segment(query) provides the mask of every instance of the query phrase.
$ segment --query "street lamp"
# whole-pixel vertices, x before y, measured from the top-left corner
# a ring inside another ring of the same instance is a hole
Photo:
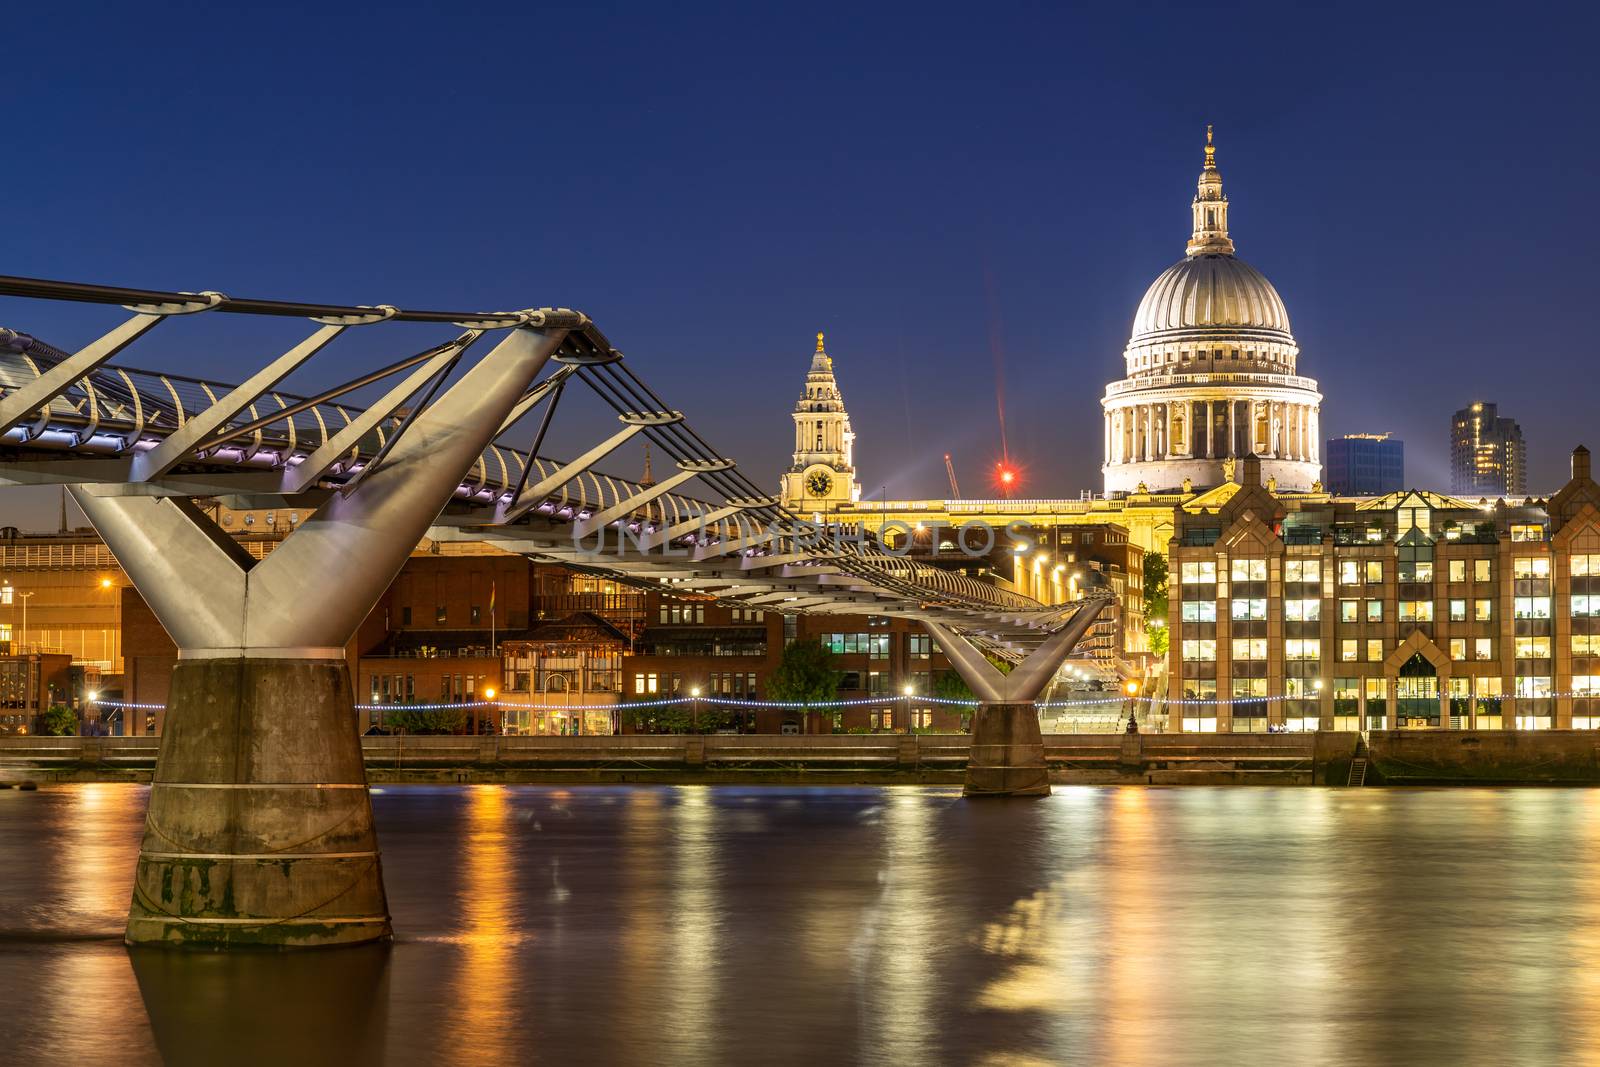
[[[1138,734],[1139,730],[1136,717],[1136,702],[1140,689],[1140,683],[1135,679],[1130,678],[1125,682],[1124,691],[1128,697],[1129,709],[1129,715],[1126,730],[1127,734]]]
[[[699,700],[701,693],[700,687],[696,686],[691,686],[689,692],[691,699],[691,728],[692,732],[698,732],[698,718]]]

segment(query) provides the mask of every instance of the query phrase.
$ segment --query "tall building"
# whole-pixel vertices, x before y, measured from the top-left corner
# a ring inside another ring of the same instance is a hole
[[[1456,412],[1452,419],[1451,450],[1452,492],[1458,496],[1495,498],[1527,494],[1527,464],[1525,441],[1520,427],[1513,419],[1498,416],[1496,404],[1477,402]]]
[[[1311,490],[1319,480],[1319,394],[1315,380],[1297,375],[1298,349],[1283,300],[1266,277],[1237,257],[1229,234],[1228,211],[1209,126],[1204,163],[1192,205],[1192,231],[1185,258],[1163,272],[1151,285],[1138,306],[1125,354],[1127,377],[1108,386],[1102,404],[1105,422],[1104,488],[1107,494],[1212,487],[1228,482],[1232,462],[1251,454],[1261,457],[1264,477],[1286,490]]]
[[[1404,443],[1388,433],[1378,434],[1349,434],[1327,441],[1326,478],[1328,492],[1336,496],[1379,496],[1400,491],[1404,486]]]
[[[825,349],[824,334],[819,332],[803,392],[794,409],[795,443],[791,466],[782,476],[781,496],[785,506],[803,514],[830,511],[839,504],[860,500],[860,489],[853,462],[854,435],[834,373],[832,360]]]

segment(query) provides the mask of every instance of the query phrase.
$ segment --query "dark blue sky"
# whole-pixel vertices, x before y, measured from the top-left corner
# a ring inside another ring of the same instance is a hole
[[[493,308],[565,303],[589,311],[650,382],[763,484],[773,484],[791,446],[789,419],[817,329],[825,329],[857,432],[860,476],[868,494],[943,495],[946,450],[973,495],[999,451],[995,366],[1003,361],[1010,450],[1030,472],[1029,495],[1070,495],[1099,484],[1101,396],[1145,285],[1182,254],[1205,123],[1214,122],[1238,250],[1280,288],[1302,348],[1301,370],[1322,382],[1326,432],[1395,430],[1406,440],[1409,482],[1445,488],[1448,415],[1473,398],[1493,399],[1526,430],[1535,489],[1558,487],[1573,443],[1599,447],[1594,314],[1600,229],[1594,7],[1317,8],[1279,3],[1255,7],[934,5],[695,9],[672,5],[377,7],[359,17],[258,5],[13,12],[7,23],[5,273],[271,297]],[[125,359],[234,380],[265,350],[239,357],[155,333]],[[0,321],[71,347],[103,322],[9,305]]]

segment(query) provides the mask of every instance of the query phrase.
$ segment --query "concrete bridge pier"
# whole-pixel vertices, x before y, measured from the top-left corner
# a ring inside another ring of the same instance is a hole
[[[972,717],[970,752],[963,793],[966,798],[1044,796],[1051,792],[1036,701],[1105,605],[1104,599],[1087,600],[1073,617],[1009,673],[1002,672],[971,642],[938,623],[928,621],[924,624],[956,671],[982,703]]]
[[[179,648],[153,782],[126,935],[128,943],[204,948],[332,946],[386,939],[391,930],[344,646],[565,336],[565,329],[519,326],[438,399],[413,415],[380,461],[361,473],[348,490],[334,495],[263,560],[255,560],[186,497],[140,495],[140,484],[74,487],[73,494]]]

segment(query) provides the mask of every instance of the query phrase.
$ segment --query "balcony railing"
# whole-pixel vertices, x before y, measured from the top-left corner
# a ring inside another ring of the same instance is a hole
[[[1193,373],[1155,374],[1129,379],[1109,384],[1106,393],[1107,397],[1168,387],[1246,384],[1317,391],[1316,379],[1295,375],[1243,372],[1197,372]]]

